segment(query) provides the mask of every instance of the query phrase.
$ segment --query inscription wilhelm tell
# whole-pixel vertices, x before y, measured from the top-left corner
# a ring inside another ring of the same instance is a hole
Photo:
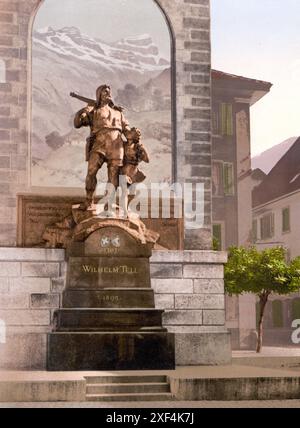
[[[137,268],[130,267],[125,265],[121,266],[111,267],[98,267],[91,265],[82,265],[82,269],[84,273],[88,273],[92,274],[96,273],[107,274],[130,274],[128,275],[138,274],[138,272]]]

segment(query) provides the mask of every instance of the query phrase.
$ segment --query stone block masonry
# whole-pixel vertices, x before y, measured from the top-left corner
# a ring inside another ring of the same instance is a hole
[[[163,319],[164,326],[171,332],[175,333],[175,352],[177,365],[220,364],[229,363],[231,358],[230,338],[225,326],[224,271],[224,264],[227,260],[227,254],[209,251],[191,251],[175,252],[170,251],[166,252],[154,252],[151,261],[152,286],[155,292],[155,299],[156,307],[166,310]]]
[[[162,323],[170,332],[175,333],[176,365],[221,364],[229,363],[231,357],[229,335],[225,327],[225,306],[224,299],[223,266],[227,258],[227,254],[208,251],[154,251],[151,261],[151,283],[155,293],[156,308],[166,310]],[[0,248],[0,320],[6,324],[6,343],[1,343],[2,334],[0,334],[0,368],[19,369],[46,369],[46,345],[47,333],[51,331],[51,324],[54,311],[61,307],[61,297],[65,282],[65,250],[10,248]]]
[[[60,307],[61,293],[64,285],[65,261],[65,250],[28,249],[16,248],[0,248],[0,321],[1,326],[5,325],[5,332],[0,332],[0,339],[6,338],[0,341],[0,367],[16,369],[46,369],[46,359],[47,333],[51,331],[52,311]]]
[[[220,327],[224,330],[225,319],[224,285],[223,278],[223,265],[227,259],[226,253],[188,251],[182,252],[172,252],[154,252],[151,265],[152,287],[155,293],[156,306],[166,310],[164,322],[170,331],[177,332],[181,332],[188,324],[191,332],[200,332],[208,326]],[[176,264],[172,263],[176,259]]]

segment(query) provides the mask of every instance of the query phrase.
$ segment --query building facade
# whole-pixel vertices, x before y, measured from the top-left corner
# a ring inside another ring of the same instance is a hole
[[[300,256],[300,228],[299,224],[300,204],[300,171],[299,167],[300,153],[300,140],[299,137],[292,146],[282,157],[266,177],[261,176],[262,180],[253,190],[253,241],[258,249],[264,249],[279,246],[286,248],[288,259],[293,259]],[[265,343],[271,345],[291,345],[292,323],[295,319],[300,319],[300,293],[284,296],[271,296],[271,300],[266,309],[266,318],[264,322],[265,336]]]
[[[250,142],[250,108],[271,90],[271,83],[212,70],[212,100],[213,104],[212,117],[213,134],[212,145],[212,203],[213,233],[215,240],[215,245],[217,249],[227,250],[230,246],[248,246],[251,242],[252,216],[251,208],[252,204],[251,151]],[[227,326],[231,332],[233,348],[253,347],[255,340],[255,298],[251,295],[243,295],[238,298],[226,296],[226,316]]]

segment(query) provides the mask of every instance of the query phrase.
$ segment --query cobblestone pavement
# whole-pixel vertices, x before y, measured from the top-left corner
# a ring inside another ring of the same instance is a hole
[[[228,402],[212,401],[182,402],[149,402],[127,403],[123,402],[119,403],[95,403],[91,402],[81,403],[8,403],[10,404],[1,403],[0,408],[77,408],[104,408],[108,409],[135,408],[165,409],[178,408],[193,408],[197,409],[212,408],[300,408],[300,400],[284,400],[282,401],[248,401],[234,402],[230,401]]]

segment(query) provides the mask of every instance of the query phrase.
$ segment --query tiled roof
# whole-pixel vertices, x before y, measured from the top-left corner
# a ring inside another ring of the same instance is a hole
[[[252,193],[253,207],[256,207],[298,190],[300,190],[300,136],[288,151],[287,151],[273,168],[260,185],[255,188]]]

